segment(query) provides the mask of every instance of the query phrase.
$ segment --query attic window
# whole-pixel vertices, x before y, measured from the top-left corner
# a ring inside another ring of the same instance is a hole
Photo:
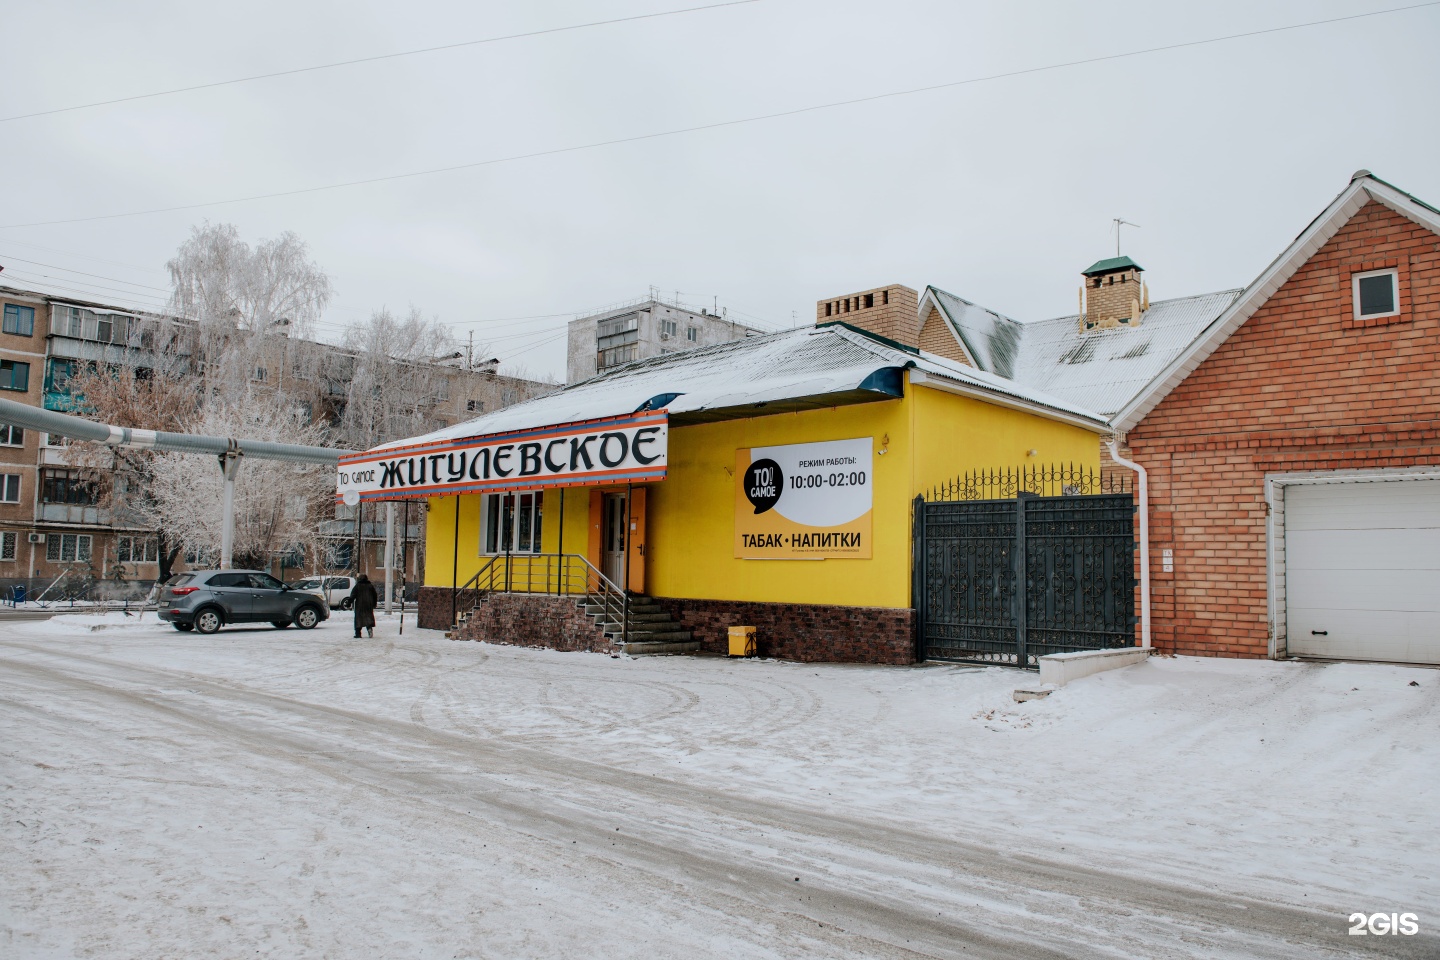
[[[1354,310],[1356,320],[1398,315],[1398,277],[1395,268],[1354,274],[1352,278]]]

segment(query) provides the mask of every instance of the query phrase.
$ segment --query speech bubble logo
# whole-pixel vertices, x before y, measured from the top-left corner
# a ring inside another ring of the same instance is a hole
[[[745,495],[754,507],[754,513],[758,515],[768,511],[777,504],[783,491],[784,477],[780,467],[773,459],[762,459],[752,463],[746,470],[743,479]]]

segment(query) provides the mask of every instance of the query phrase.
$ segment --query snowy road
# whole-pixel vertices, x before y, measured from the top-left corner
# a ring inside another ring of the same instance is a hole
[[[426,630],[353,642],[340,624],[313,631],[230,630],[208,639],[147,624],[88,632],[67,616],[48,623],[0,625],[0,855],[0,954],[9,957],[1100,957],[1436,956],[1440,951],[1433,799],[1440,784],[1440,673],[1402,668],[1163,660],[1080,683],[1035,704],[1008,700],[1017,675],[998,670],[861,668],[677,658],[630,660],[449,642]],[[1420,936],[1346,937],[1347,913],[1418,912]]]

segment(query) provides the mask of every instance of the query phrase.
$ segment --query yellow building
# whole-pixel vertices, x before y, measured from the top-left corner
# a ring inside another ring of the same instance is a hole
[[[1073,405],[835,320],[809,327],[636,362],[553,394],[454,427],[345,458],[338,491],[345,501],[427,500],[426,581],[421,591],[420,624],[470,637],[570,649],[724,649],[727,626],[754,625],[761,653],[794,659],[900,663],[913,661],[911,502],[923,491],[974,469],[1065,462],[1097,470],[1102,419]]]

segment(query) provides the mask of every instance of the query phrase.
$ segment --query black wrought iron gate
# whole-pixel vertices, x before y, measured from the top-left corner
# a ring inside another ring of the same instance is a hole
[[[914,591],[917,614],[919,658],[968,661],[1029,667],[1046,654],[1134,645],[1134,501],[1129,493],[1046,496],[1020,491],[1011,499],[944,499],[944,492],[914,502]]]

